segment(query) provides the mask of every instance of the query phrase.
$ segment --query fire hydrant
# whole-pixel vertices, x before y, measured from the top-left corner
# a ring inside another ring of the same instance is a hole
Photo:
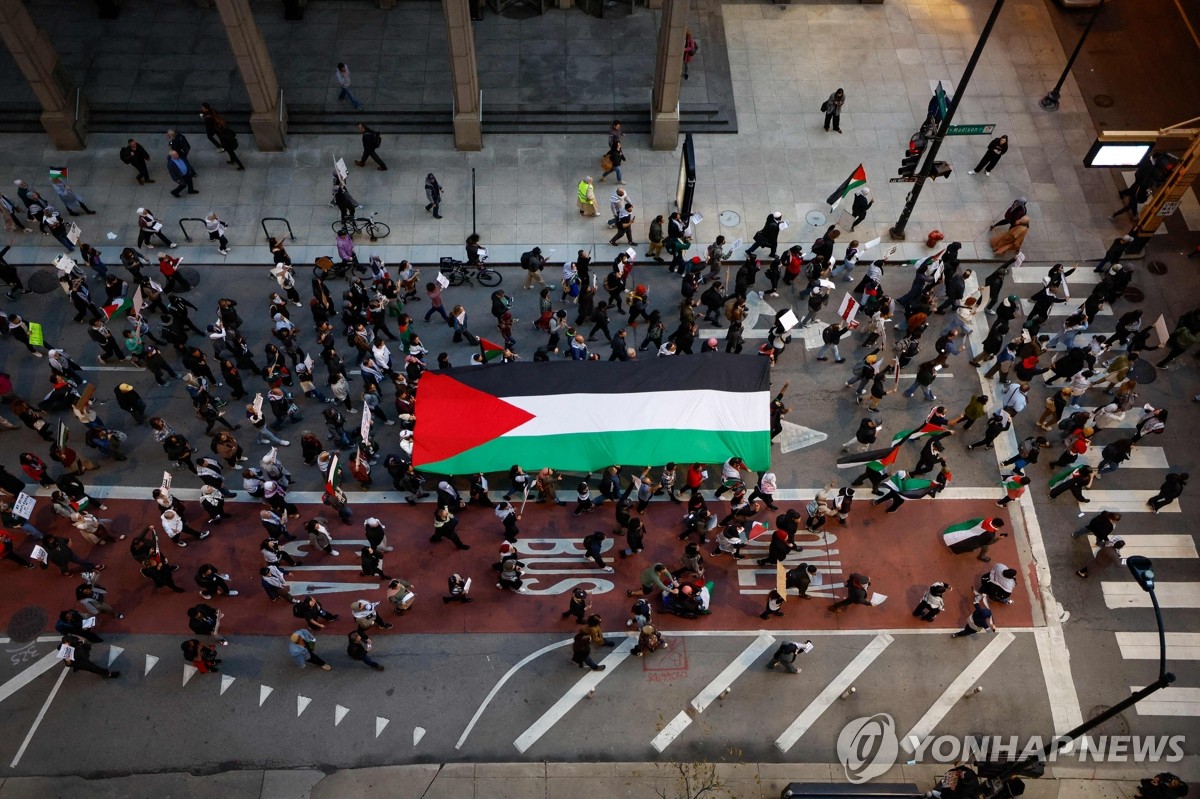
[[[945,238],[944,234],[940,231],[935,229],[928,234],[926,242],[926,246],[931,248],[934,247]]]

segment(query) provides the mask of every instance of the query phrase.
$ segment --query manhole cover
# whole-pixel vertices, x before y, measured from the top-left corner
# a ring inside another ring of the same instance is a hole
[[[1149,358],[1143,357],[1133,363],[1128,376],[1140,385],[1143,385],[1155,382],[1157,378],[1157,368],[1150,362]]]
[[[1133,303],[1141,303],[1145,298],[1144,293],[1139,288],[1132,286],[1128,286],[1125,290],[1122,296],[1126,301]]]
[[[1113,106],[1114,102],[1111,96],[1103,94],[1098,94],[1092,99],[1095,105],[1102,108],[1108,108]]]
[[[34,292],[40,294],[47,294],[59,289],[59,284],[55,273],[49,270],[39,270],[29,277],[25,284]]]
[[[14,643],[27,643],[36,639],[46,628],[49,619],[44,609],[37,606],[29,606],[19,610],[12,616],[7,629],[8,635]]]
[[[1152,261],[1147,264],[1147,270],[1152,274],[1160,276],[1166,274],[1168,269],[1167,265],[1163,262],[1159,261]]]
[[[194,287],[199,285],[201,281],[201,275],[198,269],[188,267],[181,267],[179,271],[187,282],[191,284]]]
[[[820,211],[814,210],[806,213],[805,218],[808,224],[814,227],[818,227],[822,225],[826,222],[826,215]]]
[[[733,211],[727,210],[719,212],[719,221],[722,226],[729,227],[735,227],[741,223],[741,218],[739,214]]]

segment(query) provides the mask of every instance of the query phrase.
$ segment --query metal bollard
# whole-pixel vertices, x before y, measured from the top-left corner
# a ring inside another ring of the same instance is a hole
[[[964,695],[964,699],[968,699],[978,694],[984,692],[982,686],[977,685],[973,689],[969,691]]]
[[[839,698],[843,700],[848,699],[856,693],[856,688],[853,686],[851,686],[842,693]]]

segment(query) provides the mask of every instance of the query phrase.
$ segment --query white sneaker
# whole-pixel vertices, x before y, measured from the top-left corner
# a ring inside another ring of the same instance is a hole
[[[608,573],[612,573],[614,572],[614,568],[610,566],[606,566],[605,568],[604,566],[603,572]]]
[[[206,531],[202,532],[199,537],[199,540],[203,540],[210,536],[210,531],[206,530]]]
[[[186,548],[187,547],[187,543],[177,539],[175,539],[174,542],[177,546]]]
[[[239,595],[239,591],[231,589],[228,593],[228,596],[232,597],[235,596]]]
[[[219,249],[218,251],[221,255],[225,256],[228,255],[228,250],[224,249]]]
[[[177,243],[171,243],[169,246],[170,249],[173,249],[177,247],[178,246]]]
[[[231,579],[229,574],[220,574],[221,579],[226,580],[226,581],[230,579]]]
[[[331,550],[329,554],[334,557],[336,557],[340,556],[340,552],[337,550]]]
[[[281,446],[290,446],[290,441],[285,440],[281,440],[280,443]]]
[[[968,175],[974,175],[976,174],[975,171],[968,171]]]

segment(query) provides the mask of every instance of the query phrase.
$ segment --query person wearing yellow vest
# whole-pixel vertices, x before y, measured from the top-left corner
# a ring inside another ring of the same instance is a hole
[[[578,184],[577,191],[577,202],[580,215],[593,216],[598,216],[599,214],[593,187],[593,177],[587,176]]]

